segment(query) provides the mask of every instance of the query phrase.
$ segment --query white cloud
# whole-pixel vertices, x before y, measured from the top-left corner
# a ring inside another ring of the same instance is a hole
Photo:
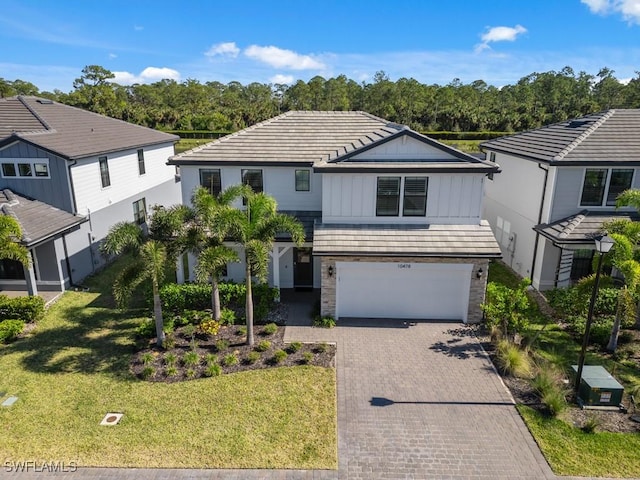
[[[308,55],[302,55],[289,50],[283,49],[273,46],[268,46],[264,47],[256,45],[253,45],[244,50],[244,55],[250,58],[267,64],[276,68],[284,68],[294,70],[320,70],[325,68],[324,64]]]
[[[113,59],[117,58],[117,54],[111,53],[109,53],[108,57],[110,58],[108,59]]]
[[[270,83],[277,84],[292,84],[295,80],[293,75],[289,75],[277,74],[275,75],[269,79]]]
[[[591,12],[596,14],[605,15],[614,13],[621,14],[624,20],[633,23],[640,24],[640,0],[580,0],[583,4],[587,5]]]
[[[135,31],[140,31],[144,30],[144,27],[139,25],[134,25],[134,27],[133,27]]]
[[[115,77],[113,81],[121,85],[131,85],[137,83],[151,83],[165,79],[169,79],[179,81],[180,79],[180,73],[176,70],[165,67],[160,68],[156,67],[147,67],[138,75],[128,72],[112,72]]]
[[[488,30],[483,34],[481,36],[482,43],[475,46],[476,53],[490,48],[489,43],[505,41],[515,41],[518,36],[527,32],[526,28],[520,25],[516,25],[515,27],[511,27],[501,26],[488,28]]]
[[[238,56],[240,49],[236,46],[235,42],[227,42],[223,43],[219,43],[212,46],[210,48],[204,55],[211,57],[218,56],[225,56],[234,58]]]

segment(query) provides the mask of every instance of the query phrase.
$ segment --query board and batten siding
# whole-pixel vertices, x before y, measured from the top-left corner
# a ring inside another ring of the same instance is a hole
[[[313,172],[312,167],[287,166],[283,167],[261,166],[212,166],[182,165],[180,169],[182,188],[182,197],[183,203],[189,205],[191,201],[191,197],[195,188],[200,185],[200,169],[219,169],[221,174],[222,190],[241,183],[241,169],[258,169],[263,171],[263,186],[264,192],[274,197],[280,210],[319,211],[322,205],[322,182],[321,175]],[[295,170],[310,170],[310,191],[301,192],[295,191]]]
[[[396,223],[475,224],[480,222],[483,196],[484,174],[400,174],[393,173],[385,174],[324,173],[323,178],[323,223]],[[426,216],[410,217],[402,217],[402,192],[400,192],[401,203],[399,216],[376,216],[377,179],[379,176],[428,177],[428,183]]]
[[[109,173],[111,186],[103,188],[101,182],[99,159],[102,155],[79,160],[71,169],[72,179],[76,197],[76,203],[79,214],[85,215],[91,212],[95,212],[136,195],[144,196],[143,192],[175,178],[175,168],[166,164],[169,157],[174,153],[173,144],[165,144],[157,146],[143,147],[146,173],[139,176],[137,149],[132,149],[105,155],[108,160]],[[167,206],[171,204],[161,203]]]
[[[20,195],[36,199],[68,212],[73,212],[73,203],[68,178],[67,161],[25,142],[18,141],[0,150],[0,162],[4,159],[18,160],[23,159],[48,159],[49,171],[49,178],[35,177],[0,177],[0,188],[7,188]]]
[[[592,211],[605,210],[609,211],[615,208],[611,206],[603,207],[587,206],[589,207],[580,206],[580,202],[586,167],[558,167],[557,179],[554,191],[554,196],[553,205],[549,221],[552,222],[577,213],[584,209]],[[636,189],[640,188],[640,174],[639,169],[635,168],[632,184],[632,188]],[[633,211],[633,207],[626,209],[619,209],[622,211],[626,210]],[[608,167],[594,166],[593,168],[610,168]],[[617,168],[625,168],[623,167],[614,167]]]

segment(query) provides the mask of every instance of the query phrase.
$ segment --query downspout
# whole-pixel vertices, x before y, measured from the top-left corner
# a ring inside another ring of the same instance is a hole
[[[549,169],[542,166],[539,162],[537,167],[545,171],[544,182],[543,188],[538,217],[537,225],[541,224],[547,188],[548,180]],[[532,264],[531,269],[531,281],[533,281],[535,268],[537,257],[537,253],[540,235],[538,231],[534,230],[535,232],[535,236],[533,254]]]
[[[69,164],[68,167],[68,181],[69,191],[72,203],[73,212],[72,213],[76,215],[78,214],[77,205],[75,196],[75,192],[71,172],[71,168],[77,164],[77,160],[73,160],[73,163]]]

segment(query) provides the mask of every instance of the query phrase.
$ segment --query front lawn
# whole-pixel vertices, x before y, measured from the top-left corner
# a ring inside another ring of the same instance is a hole
[[[138,380],[130,371],[130,362],[135,349],[134,331],[143,319],[144,310],[119,312],[111,308],[112,301],[104,290],[100,292],[68,292],[49,310],[32,335],[0,348],[0,395],[20,398],[12,407],[0,407],[0,457],[8,461],[37,460],[76,462],[78,466],[132,467],[333,469],[337,467],[335,370],[311,366],[272,368],[175,383],[156,383]],[[106,412],[123,412],[124,416],[117,426],[99,426]],[[100,283],[92,283],[92,290],[100,290]]]

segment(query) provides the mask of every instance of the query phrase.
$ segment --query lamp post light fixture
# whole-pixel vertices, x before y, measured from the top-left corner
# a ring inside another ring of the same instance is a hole
[[[614,244],[614,240],[605,233],[594,239],[596,250],[599,254],[596,275],[590,301],[588,313],[578,365],[574,389],[575,395],[577,400],[581,381],[583,369],[585,361],[586,350],[589,342],[589,338],[595,303],[596,301],[604,254],[608,253]]]

